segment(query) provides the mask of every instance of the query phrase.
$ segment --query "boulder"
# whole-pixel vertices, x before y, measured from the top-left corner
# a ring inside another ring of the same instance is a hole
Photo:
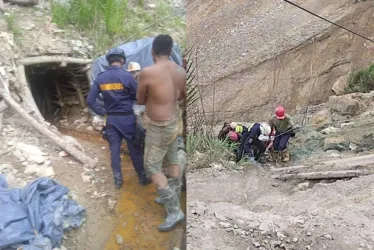
[[[324,141],[324,149],[325,151],[330,150],[335,150],[342,151],[347,149],[349,145],[349,141],[348,143],[343,136],[338,136],[340,137],[334,137],[326,138]]]
[[[331,113],[336,113],[344,116],[348,115],[349,116],[355,116],[359,114],[360,112],[360,103],[357,99],[353,99],[351,95],[344,95],[342,96],[330,96],[328,103],[329,104],[329,108]]]
[[[348,82],[347,76],[342,76],[337,79],[337,81],[333,84],[332,89],[332,90],[337,96],[342,95],[346,92],[345,91],[346,86],[347,88]]]

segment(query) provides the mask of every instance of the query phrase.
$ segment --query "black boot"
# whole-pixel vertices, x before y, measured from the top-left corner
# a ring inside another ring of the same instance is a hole
[[[117,189],[121,189],[123,184],[123,181],[121,180],[116,180],[115,178],[114,182],[115,186]]]
[[[153,182],[148,178],[147,177],[145,173],[143,172],[139,174],[138,173],[139,183],[141,186],[145,186]]]
[[[167,186],[166,188],[162,189],[158,189],[157,191],[162,201],[161,202],[163,203],[167,213],[167,216],[163,224],[159,225],[158,229],[160,230],[158,231],[164,232],[172,230],[176,225],[184,220],[185,216],[181,209],[180,208],[180,204],[179,199],[177,195],[174,190]]]
[[[179,199],[180,199],[181,189],[181,183],[180,178],[170,178],[172,179],[168,179],[168,183],[170,187],[176,194],[178,198]],[[159,197],[155,198],[155,200],[156,204],[165,205],[162,203],[162,199]]]

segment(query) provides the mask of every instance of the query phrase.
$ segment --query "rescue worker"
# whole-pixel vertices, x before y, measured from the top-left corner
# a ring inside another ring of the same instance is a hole
[[[123,177],[121,167],[121,159],[120,155],[121,145],[123,138],[126,140],[132,162],[139,179],[139,184],[146,185],[150,183],[146,176],[143,164],[143,151],[139,143],[134,143],[134,136],[136,124],[136,120],[133,110],[133,105],[136,100],[137,85],[130,73],[126,72],[122,67],[126,60],[125,54],[123,50],[119,48],[115,48],[110,50],[106,56],[110,66],[107,70],[99,74],[93,84],[87,96],[87,104],[94,112],[102,116],[107,116],[106,121],[106,136],[108,140],[111,154],[111,165],[114,176],[114,182],[117,189],[121,188],[123,184]],[[96,100],[101,92],[104,102],[104,109]]]
[[[270,136],[271,132],[271,128],[269,124],[265,123],[254,123],[248,130],[248,134],[243,142],[243,152],[244,156],[248,158],[252,161],[256,161],[263,162],[263,158],[262,157],[266,150],[266,146],[265,146],[264,142],[259,139],[261,135],[268,137]],[[255,146],[257,150],[254,153],[252,150],[252,146]]]
[[[274,140],[272,154],[281,154],[281,162],[289,162],[290,158],[287,146],[288,146],[288,142],[291,137],[295,136],[295,129],[294,124],[291,117],[287,114],[285,108],[280,105],[275,109],[275,114],[271,116],[269,124],[272,128],[276,130],[275,138]]]
[[[141,70],[141,67],[139,63],[135,62],[129,62],[128,66],[128,70],[126,71],[130,72],[135,80],[138,81],[139,74]]]
[[[234,131],[229,131],[227,138],[229,139],[230,144],[236,144],[240,142],[240,137],[242,136],[238,133]]]
[[[224,122],[223,126],[220,131],[218,135],[218,139],[222,141],[226,140],[227,138],[228,133],[231,131],[231,128],[229,123],[228,122]]]
[[[235,122],[231,122],[230,125],[231,130],[236,132],[237,133],[241,134],[241,135],[247,131],[248,131],[248,128],[247,127],[240,124],[238,124]]]

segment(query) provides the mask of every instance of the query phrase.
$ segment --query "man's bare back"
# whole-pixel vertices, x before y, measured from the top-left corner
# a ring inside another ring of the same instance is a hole
[[[144,104],[146,105],[146,113],[149,118],[154,121],[167,121],[176,117],[179,111],[179,101],[185,101],[186,97],[186,73],[184,69],[172,61],[160,61],[153,65],[142,70],[139,77],[140,88],[144,88],[146,92],[146,99]]]

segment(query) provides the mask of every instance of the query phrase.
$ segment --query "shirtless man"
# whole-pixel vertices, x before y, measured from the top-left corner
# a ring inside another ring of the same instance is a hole
[[[145,146],[144,163],[147,174],[156,186],[159,197],[156,202],[163,205],[167,212],[167,216],[163,224],[158,227],[159,231],[171,231],[176,225],[184,220],[185,216],[180,207],[180,201],[181,180],[182,172],[179,164],[178,155],[178,142],[177,138],[182,124],[181,117],[179,110],[179,101],[186,102],[186,71],[180,66],[169,60],[172,51],[173,43],[173,39],[168,35],[159,35],[153,40],[152,51],[154,65],[144,68],[140,73],[137,94],[137,105],[146,105],[146,113],[150,120],[145,139]],[[168,167],[169,181],[162,171],[162,165],[165,155],[168,162]]]

